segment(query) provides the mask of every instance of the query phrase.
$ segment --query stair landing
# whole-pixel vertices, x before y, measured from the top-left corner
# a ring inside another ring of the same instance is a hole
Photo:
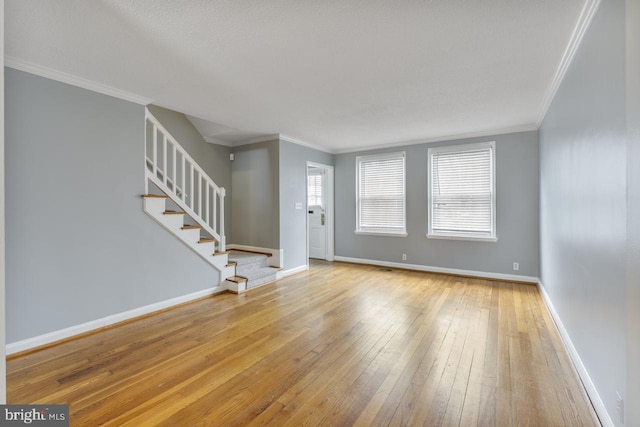
[[[247,252],[235,250],[230,250],[228,256],[228,261],[236,263],[236,276],[242,277],[247,279],[246,289],[251,289],[275,281],[277,277],[278,269],[273,268],[268,266],[267,255],[251,252]]]

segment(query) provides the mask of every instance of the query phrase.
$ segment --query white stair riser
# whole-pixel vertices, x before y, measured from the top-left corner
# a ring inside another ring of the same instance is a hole
[[[195,250],[201,255],[206,257],[210,257],[214,254],[215,250],[215,242],[201,243],[197,243],[197,240],[195,243]]]
[[[235,267],[231,270],[226,270],[228,262],[228,254],[221,254],[213,256],[212,255],[208,256],[210,262],[218,269],[222,272],[224,278],[234,276],[235,274]],[[228,274],[224,273],[228,271]]]
[[[144,198],[143,200],[144,204],[144,208],[146,212],[153,214],[161,214],[166,210],[165,203],[166,199],[162,198]]]
[[[224,286],[230,291],[236,293],[242,293],[246,291],[246,282],[244,282],[238,283],[227,280],[224,282]]]
[[[196,242],[201,239],[200,238],[200,229],[181,229],[181,233],[184,237],[185,242]]]
[[[162,224],[168,228],[177,230],[182,231],[181,228],[184,224],[184,214],[161,214],[160,220]]]
[[[235,275],[236,274],[235,269],[236,269],[235,266],[226,266],[226,265],[222,268],[224,268],[223,275],[224,273],[225,277],[230,277]]]

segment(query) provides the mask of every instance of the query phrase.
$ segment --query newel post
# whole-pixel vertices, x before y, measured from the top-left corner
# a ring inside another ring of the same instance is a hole
[[[220,229],[219,233],[220,237],[220,251],[223,252],[226,250],[226,239],[225,235],[224,216],[225,218],[224,211],[224,200],[226,192],[224,188],[220,188]]]

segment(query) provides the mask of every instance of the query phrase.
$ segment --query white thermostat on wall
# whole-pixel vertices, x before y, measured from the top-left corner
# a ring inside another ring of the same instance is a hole
[[[298,202],[296,202],[295,205],[295,209],[297,210],[301,210],[303,207],[302,203]]]

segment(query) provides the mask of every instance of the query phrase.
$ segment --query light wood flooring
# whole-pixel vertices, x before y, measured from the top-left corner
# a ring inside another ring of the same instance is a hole
[[[311,270],[240,295],[226,294],[210,297],[46,349],[8,360],[8,403],[70,403],[71,426],[200,426],[315,425],[338,426],[400,425],[457,426],[590,426],[599,425],[535,286],[490,281],[338,263],[313,262]]]

